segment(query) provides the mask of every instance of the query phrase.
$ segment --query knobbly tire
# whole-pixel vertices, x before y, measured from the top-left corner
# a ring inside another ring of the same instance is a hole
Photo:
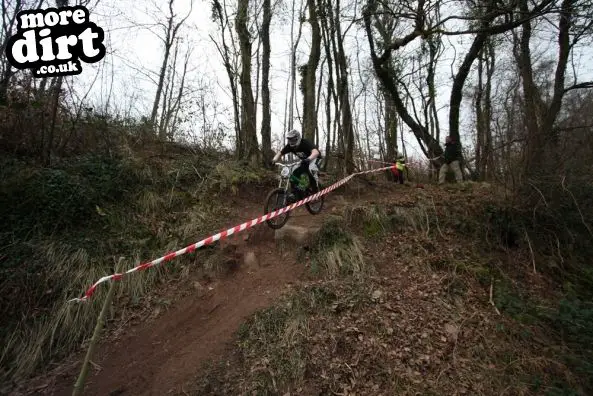
[[[286,194],[285,190],[281,188],[277,188],[269,193],[267,197],[264,210],[264,215],[278,209],[285,207]],[[265,220],[268,226],[273,229],[279,229],[283,227],[291,216],[289,211],[270,220]]]
[[[313,215],[316,215],[320,213],[323,207],[324,203],[324,197],[323,195],[315,201],[312,201],[305,204],[306,207],[309,213]],[[322,190],[321,185],[319,191],[321,191]]]

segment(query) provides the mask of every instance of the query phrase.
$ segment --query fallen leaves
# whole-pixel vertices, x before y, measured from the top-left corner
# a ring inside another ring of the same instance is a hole
[[[473,395],[530,394],[524,383],[513,381],[513,373],[502,369],[498,361],[518,355],[515,341],[495,329],[505,318],[494,313],[482,286],[460,269],[465,263],[458,258],[471,259],[471,241],[461,240],[442,223],[440,230],[431,234],[422,230],[384,235],[380,240],[366,241],[363,254],[379,269],[379,274],[360,282],[344,280],[315,282],[333,296],[332,300],[307,312],[308,336],[295,346],[284,350],[287,355],[298,354],[306,363],[307,368],[298,380],[276,383],[282,395],[300,393],[295,390],[301,388],[304,394],[381,395],[406,395],[429,394]],[[273,393],[260,378],[250,377],[246,369],[254,364],[249,357],[265,355],[266,349],[243,351],[241,363],[225,373],[224,379],[229,385],[229,394],[244,393],[245,386],[260,393]],[[479,204],[464,194],[428,188],[420,194],[430,193],[438,204],[433,210],[440,216],[457,216],[452,210],[479,210]],[[377,199],[377,203],[405,207],[418,205],[423,198],[417,194],[413,196],[391,196]],[[306,290],[312,284],[299,286],[299,290]],[[461,288],[454,288],[456,282],[462,282]],[[532,346],[523,343],[526,352]],[[279,364],[272,359],[270,365]],[[235,386],[238,381],[243,388]]]

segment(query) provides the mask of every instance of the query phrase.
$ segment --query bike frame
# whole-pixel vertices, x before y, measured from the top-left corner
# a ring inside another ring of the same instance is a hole
[[[290,185],[290,177],[294,171],[299,166],[301,161],[300,160],[295,162],[287,164],[281,163],[276,163],[277,166],[281,167],[281,172],[279,176],[279,183],[278,187],[283,189],[288,192]],[[287,168],[289,172],[287,176],[282,176],[282,169]]]
[[[291,186],[291,178],[294,172],[300,165],[301,161],[296,161],[296,162],[284,164],[285,163],[275,163],[281,168],[279,178],[279,182],[278,187],[269,193],[266,199],[265,209],[265,213],[269,213],[271,210],[278,209],[285,206],[289,197],[289,190]],[[312,215],[316,215],[320,213],[323,206],[324,200],[323,195],[313,202],[305,202],[305,207]],[[287,212],[282,215],[284,219],[280,224],[276,224],[270,220],[266,220],[266,222],[272,229],[278,229],[284,226],[291,212]],[[295,198],[302,199],[307,197],[311,190],[300,193],[297,193]],[[271,198],[276,194],[276,201],[274,204]],[[273,204],[273,208],[269,207]],[[280,199],[284,202],[279,202]]]

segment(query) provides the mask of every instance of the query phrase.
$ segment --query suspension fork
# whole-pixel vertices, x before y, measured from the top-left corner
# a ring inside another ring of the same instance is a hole
[[[278,187],[283,189],[285,192],[285,194],[283,194],[282,202],[277,202],[277,204],[281,204],[279,205],[284,206],[286,205],[288,189],[289,181],[287,178],[280,178]]]

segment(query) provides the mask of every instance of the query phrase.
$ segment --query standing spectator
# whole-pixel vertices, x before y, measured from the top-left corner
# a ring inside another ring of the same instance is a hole
[[[455,178],[458,183],[462,182],[462,174],[460,166],[461,155],[460,146],[451,136],[447,136],[446,140],[444,156],[445,163],[441,166],[439,174],[439,184],[443,184],[445,182],[446,174],[450,169],[455,173]]]
[[[399,184],[404,184],[404,170],[406,170],[405,164],[406,160],[403,154],[399,153],[398,153],[395,160],[393,161],[395,165],[395,168],[392,168],[392,172],[395,178],[394,181],[399,182]]]

